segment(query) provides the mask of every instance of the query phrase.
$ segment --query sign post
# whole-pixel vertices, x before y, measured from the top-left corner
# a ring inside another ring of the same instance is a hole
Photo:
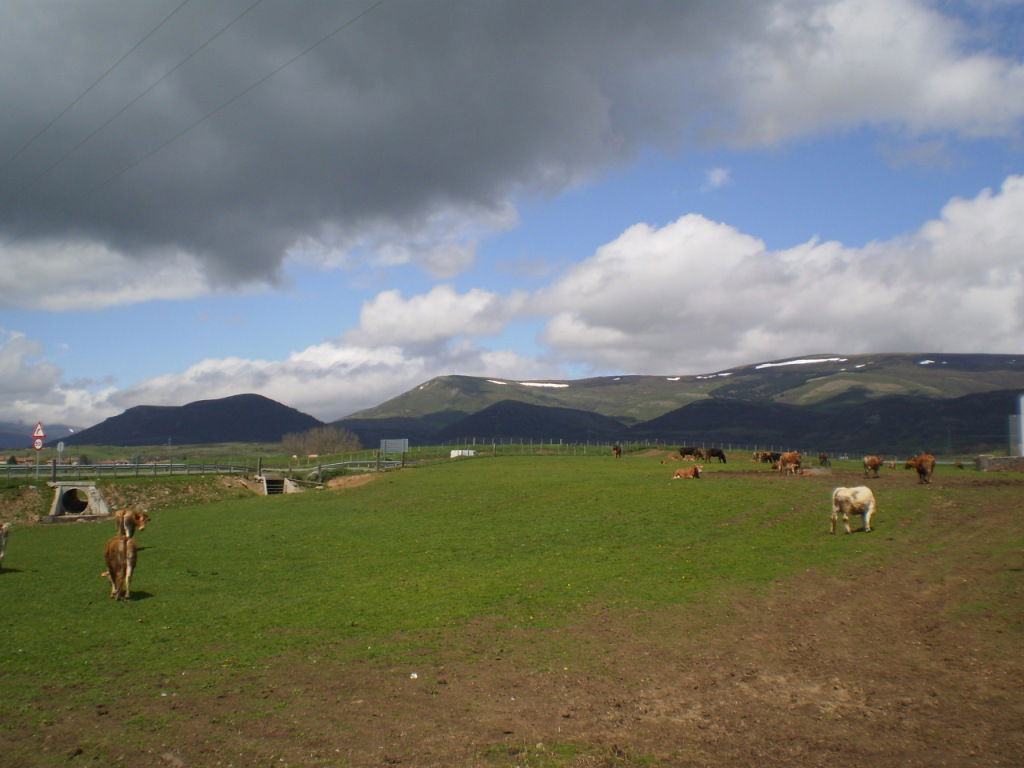
[[[36,452],[36,476],[38,479],[39,467],[39,453],[43,447],[43,442],[45,438],[45,433],[41,422],[37,422],[33,431],[33,447]]]

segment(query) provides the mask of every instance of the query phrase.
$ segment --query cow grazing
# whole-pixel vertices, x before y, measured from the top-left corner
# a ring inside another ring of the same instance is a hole
[[[118,510],[114,515],[117,535],[130,537],[134,537],[135,533],[144,529],[146,524],[151,518],[147,513],[141,512],[137,512],[127,509]]]
[[[692,456],[703,461],[705,455],[702,449],[698,447],[683,446],[679,448],[679,454],[683,457]]]
[[[703,465],[695,464],[694,466],[686,469],[681,468],[676,470],[673,475],[672,479],[700,479],[703,472]]]
[[[116,600],[123,600],[127,601],[130,597],[130,581],[137,564],[137,552],[135,539],[127,536],[117,535],[108,540],[106,544],[104,554],[107,570],[100,575],[109,579],[111,586],[110,597]]]
[[[713,458],[717,458],[719,462],[723,464],[727,463],[726,455],[722,449],[718,448],[708,448],[705,452],[705,459],[709,461]]]
[[[864,476],[865,478],[869,477],[869,473],[873,473],[872,477],[879,478],[879,470],[885,464],[884,459],[878,456],[871,455],[863,457]]]
[[[871,518],[876,511],[876,501],[870,488],[866,486],[859,486],[855,487],[838,487],[833,490],[830,534],[835,534],[836,524],[841,513],[846,533],[851,533],[849,522],[850,515],[861,515],[863,519],[865,532],[871,532]]]
[[[930,483],[936,461],[934,456],[930,454],[925,453],[908,460],[905,465],[905,469],[915,468],[919,478],[919,484],[923,484]]]
[[[612,445],[612,453],[615,458],[620,458],[622,453],[622,447],[618,444]]]
[[[0,569],[2,569],[2,562],[5,554],[8,537],[10,529],[10,522],[5,522],[0,525]]]
[[[779,455],[774,468],[780,472],[792,472],[787,465],[795,465],[794,469],[800,469],[802,464],[802,455],[798,452],[784,452]]]
[[[829,454],[824,452],[820,452],[818,458],[819,462],[819,466],[824,467],[830,467],[831,465]]]

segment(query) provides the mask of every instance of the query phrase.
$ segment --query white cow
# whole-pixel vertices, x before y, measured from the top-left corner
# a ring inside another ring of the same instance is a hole
[[[2,567],[2,561],[5,553],[10,526],[10,522],[5,522],[0,525],[0,567]]]
[[[834,534],[838,518],[842,513],[846,534],[851,533],[849,522],[850,515],[862,515],[864,522],[864,532],[871,532],[871,518],[876,510],[876,501],[870,488],[866,486],[857,486],[855,487],[838,487],[833,490],[830,534]]]

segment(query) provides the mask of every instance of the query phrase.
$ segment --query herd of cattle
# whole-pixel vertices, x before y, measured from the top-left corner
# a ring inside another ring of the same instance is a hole
[[[838,487],[833,489],[830,533],[834,534],[840,515],[843,520],[846,533],[851,533],[849,519],[851,515],[859,515],[863,518],[865,532],[871,532],[871,520],[878,507],[872,490],[866,486]],[[829,455],[823,452],[818,454],[818,468],[805,468],[803,456],[798,452],[754,451],[752,462],[770,464],[772,469],[780,473],[793,475],[824,473],[831,464]],[[662,459],[661,463],[684,460],[693,462],[715,458],[721,463],[727,463],[726,457],[721,448],[704,449],[692,446],[682,446],[678,451]],[[905,469],[916,469],[919,484],[930,484],[936,461],[932,454],[924,453],[905,461]],[[879,456],[872,455],[863,457],[864,477],[880,478],[879,471],[887,462]],[[692,467],[676,469],[671,479],[701,479],[704,465],[695,463]],[[614,457],[621,457],[621,447],[616,445],[613,450]],[[894,459],[888,462],[889,468],[896,468],[898,462]],[[963,469],[962,463],[956,462],[956,468]]]

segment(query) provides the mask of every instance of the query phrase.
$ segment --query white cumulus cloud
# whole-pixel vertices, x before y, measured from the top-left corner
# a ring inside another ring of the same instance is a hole
[[[551,317],[543,336],[556,355],[597,369],[635,372],[701,372],[752,361],[831,350],[853,353],[877,350],[1018,351],[1024,334],[1024,230],[1024,177],[1012,176],[997,193],[986,189],[971,200],[952,199],[936,218],[905,237],[854,248],[813,240],[784,250],[768,251],[759,239],[691,213],[659,229],[637,224],[568,272],[536,301]]]

